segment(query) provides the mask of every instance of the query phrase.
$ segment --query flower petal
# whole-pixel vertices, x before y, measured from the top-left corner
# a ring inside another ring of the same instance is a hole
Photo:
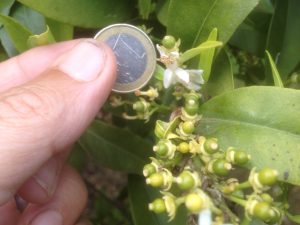
[[[182,81],[186,83],[189,83],[190,79],[189,73],[185,70],[181,68],[178,67],[175,71],[175,73],[181,82]]]
[[[164,88],[168,88],[172,83],[174,78],[173,73],[173,71],[169,69],[166,69],[164,72],[164,77],[163,82]]]
[[[164,47],[157,44],[156,47],[160,55],[160,57],[164,57],[167,56],[166,51],[166,49]]]
[[[204,80],[202,74],[203,74],[203,70],[186,70],[190,73],[191,79],[192,81],[199,84],[204,84],[205,81]]]
[[[210,225],[212,224],[211,211],[210,209],[206,209],[202,210],[199,214],[198,223],[198,225]]]

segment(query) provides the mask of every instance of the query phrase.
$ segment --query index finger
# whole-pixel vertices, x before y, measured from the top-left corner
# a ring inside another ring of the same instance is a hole
[[[0,93],[5,91],[13,87],[15,87],[27,82],[33,79],[43,72],[63,53],[69,50],[81,40],[71,40],[73,41],[68,41],[45,46],[38,47],[30,50],[22,54],[0,63],[0,72],[1,76],[0,83]]]

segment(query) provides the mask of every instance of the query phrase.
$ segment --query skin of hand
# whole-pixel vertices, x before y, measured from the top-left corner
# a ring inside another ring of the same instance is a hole
[[[78,139],[94,118],[109,94],[116,78],[116,61],[112,50],[104,44],[91,39],[81,39],[35,48],[0,64],[0,201],[0,225],[88,225],[86,221],[77,222],[86,204],[87,198],[87,192],[83,182],[80,177],[72,168],[65,164],[68,153],[74,143]],[[21,213],[17,208],[14,198],[17,194],[29,204]]]

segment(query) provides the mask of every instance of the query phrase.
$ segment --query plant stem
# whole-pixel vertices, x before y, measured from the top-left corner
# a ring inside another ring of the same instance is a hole
[[[224,195],[224,197],[231,201],[236,203],[240,205],[245,207],[246,203],[247,202],[243,199],[241,199],[231,195]]]
[[[251,186],[250,182],[249,181],[245,181],[245,182],[238,184],[236,187],[237,190],[250,188]]]

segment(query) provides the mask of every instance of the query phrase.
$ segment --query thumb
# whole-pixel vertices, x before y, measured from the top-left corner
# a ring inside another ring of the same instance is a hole
[[[106,99],[111,89],[115,79],[116,69],[116,64],[114,56],[111,50],[103,44],[97,42],[93,40],[86,40],[80,42],[70,50],[59,57],[52,67],[36,78],[24,85],[12,89],[0,95],[0,205],[4,203],[14,195],[20,186],[42,166],[47,161],[62,150],[67,148],[76,141],[91,122]]]

